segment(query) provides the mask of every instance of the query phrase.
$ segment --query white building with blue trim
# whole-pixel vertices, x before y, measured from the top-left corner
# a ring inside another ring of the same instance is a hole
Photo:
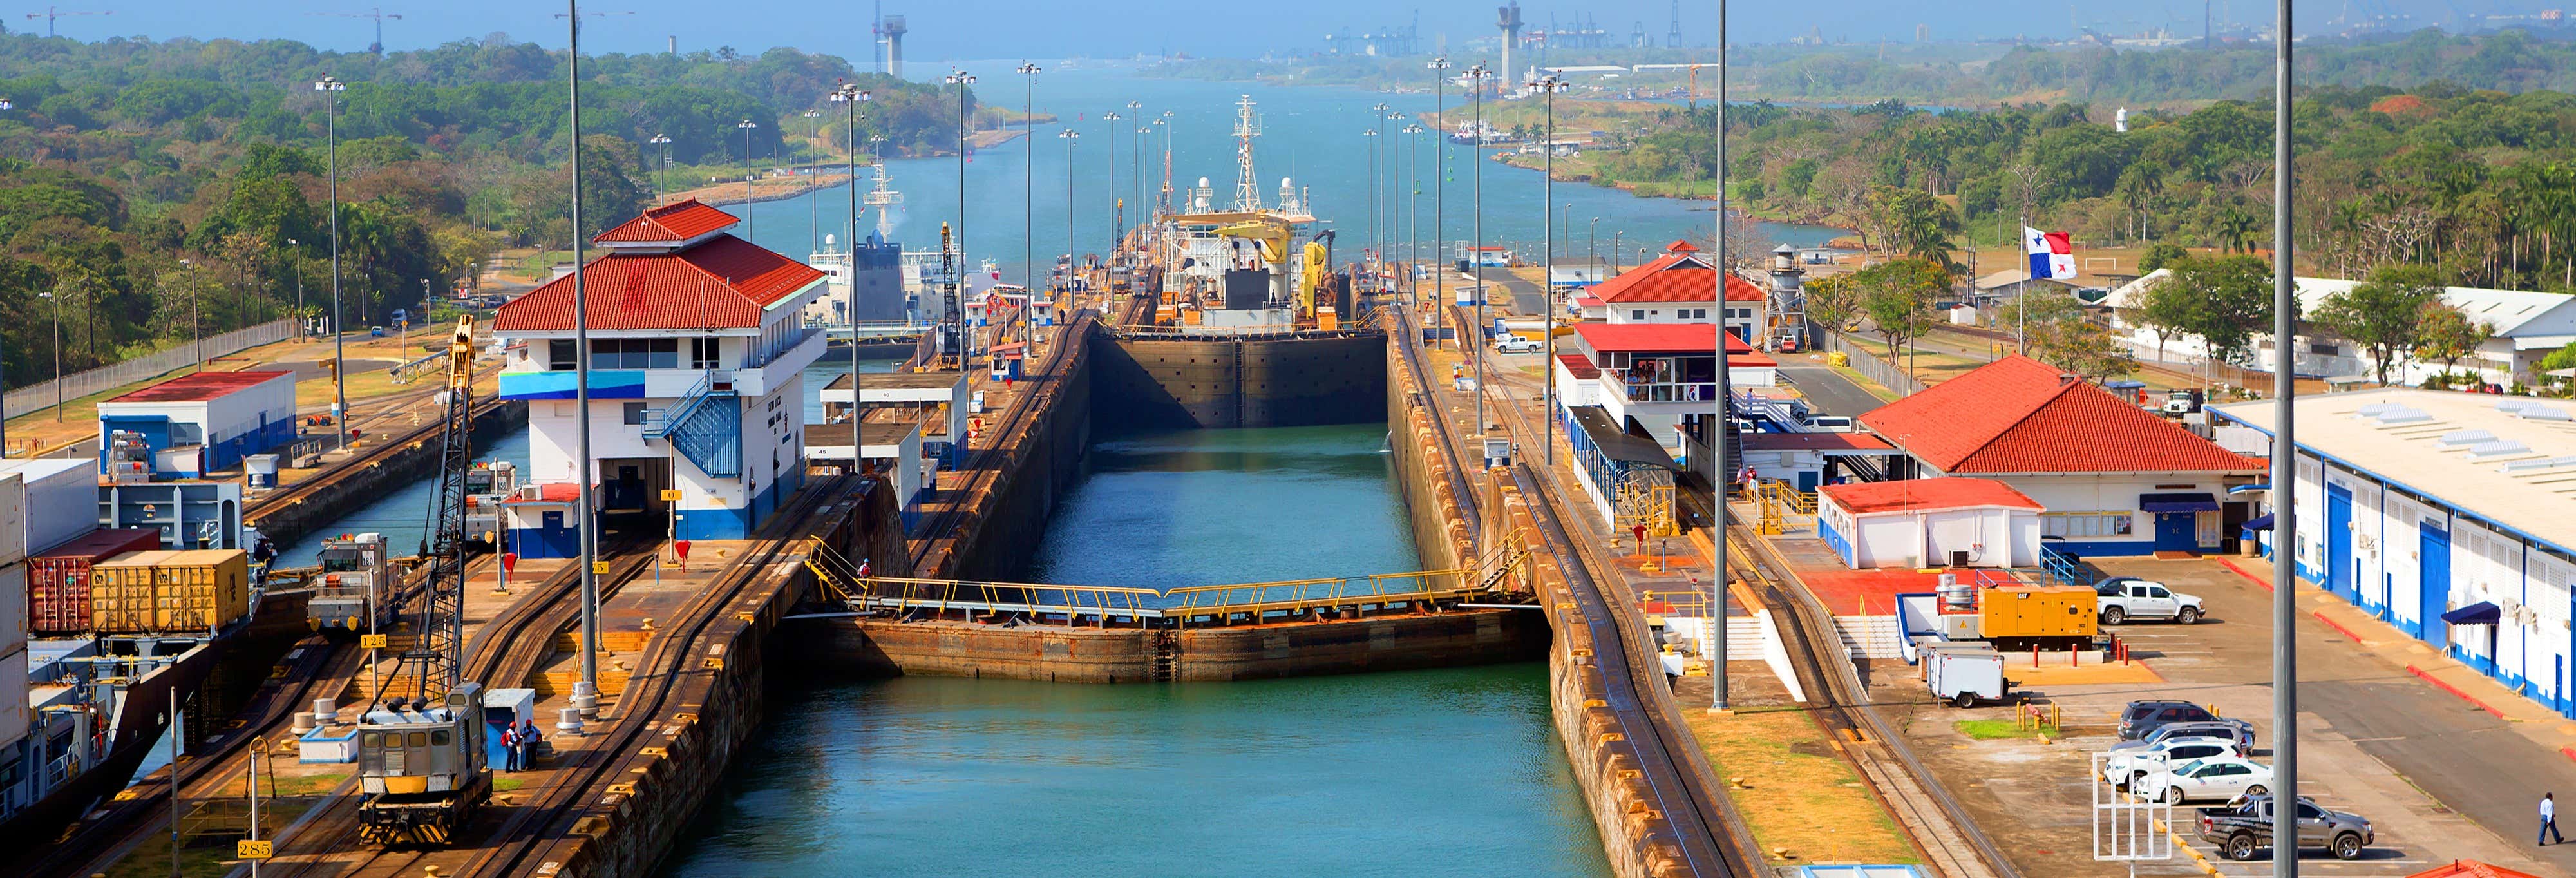
[[[2293,564],[2298,575],[2565,715],[2576,716],[2576,703],[2569,699],[2571,584],[2576,575],[2576,407],[2566,401],[2398,388],[2298,398]],[[2269,400],[2211,407],[2220,444],[2265,455],[2273,449],[2274,405]]]
[[[500,379],[502,398],[528,400],[532,445],[525,487],[507,503],[507,549],[526,557],[567,557],[578,553],[575,504],[581,485],[589,485],[602,518],[628,516],[649,527],[668,523],[680,540],[743,539],[803,485],[805,461],[802,369],[822,355],[825,333],[804,323],[802,313],[824,290],[825,272],[727,234],[738,218],[691,199],[653,210],[594,238],[608,253],[581,268],[590,352],[589,393],[593,469],[577,473],[573,276],[560,277],[502,307],[493,331],[508,352]]]

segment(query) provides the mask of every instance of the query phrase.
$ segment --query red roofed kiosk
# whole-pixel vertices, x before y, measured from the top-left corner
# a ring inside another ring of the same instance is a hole
[[[741,539],[803,485],[804,459],[801,371],[823,353],[824,333],[805,325],[801,313],[823,291],[825,272],[730,235],[737,217],[692,199],[653,209],[594,238],[608,253],[579,268],[587,309],[594,469],[575,473],[575,351],[572,276],[558,278],[506,304],[494,319],[494,333],[509,350],[499,384],[503,398],[529,400],[532,445],[526,487],[508,504],[509,550],[530,558],[567,556],[576,542],[570,517],[580,484],[595,485],[601,516],[641,516],[658,528],[675,511],[679,539]]]
[[[2157,551],[2219,551],[2249,513],[2242,502],[2223,502],[2230,487],[2260,478],[2263,464],[2223,448],[2100,387],[2026,357],[2012,355],[1862,415],[1862,424],[1906,453],[1922,476],[1980,476],[2001,481],[2047,506],[2041,529],[2052,548],[2081,555],[2138,555]]]
[[[2001,481],[1964,477],[1827,485],[1818,489],[1818,533],[1847,565],[1854,568],[1995,567],[2038,566],[2042,504]]]
[[[1616,324],[1718,323],[1714,270],[1698,249],[1684,241],[1677,240],[1667,245],[1664,255],[1622,273],[1592,288],[1590,294],[1604,302],[1608,322]],[[1740,276],[1728,275],[1723,322],[1741,338],[1762,338],[1756,334],[1766,323],[1767,295],[1758,287]]]

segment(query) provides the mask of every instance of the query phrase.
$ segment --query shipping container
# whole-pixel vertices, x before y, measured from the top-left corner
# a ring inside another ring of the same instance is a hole
[[[29,635],[27,596],[25,590],[28,577],[28,568],[25,562],[0,565],[0,654],[24,648]]]
[[[179,552],[155,565],[155,619],[160,631],[210,631],[245,616],[249,610],[248,554],[240,550],[196,550]]]
[[[0,494],[0,505],[16,500],[26,512],[23,523],[25,551],[32,556],[87,533],[98,526],[97,461],[91,457],[38,459],[9,463],[0,470],[19,474],[22,487],[13,493]]]
[[[91,630],[100,633],[145,633],[158,631],[156,608],[156,565],[179,552],[163,550],[150,550],[124,554],[93,566],[91,584]]]
[[[2000,644],[2069,646],[2090,643],[2099,629],[2095,609],[2098,596],[2092,588],[2076,586],[2008,586],[1985,589],[1979,594],[1982,637]]]
[[[26,736],[30,729],[30,680],[29,655],[22,644],[18,649],[0,656],[0,750],[11,748]]]
[[[159,530],[147,528],[98,529],[29,559],[27,587],[29,629],[40,634],[87,632],[91,625],[91,583],[94,565],[128,553],[159,550],[162,545]]]
[[[28,553],[25,543],[26,531],[24,521],[26,513],[22,503],[0,502],[0,565],[22,562]],[[0,500],[15,499],[23,496],[22,477],[15,472],[0,472]]]

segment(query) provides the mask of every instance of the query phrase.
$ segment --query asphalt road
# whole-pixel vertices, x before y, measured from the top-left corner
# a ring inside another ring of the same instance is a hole
[[[1547,313],[1546,296],[1537,284],[1520,278],[1503,268],[1479,268],[1477,274],[1479,280],[1489,285],[1499,285],[1515,299],[1513,306],[1516,313],[1523,316],[1542,317]]]
[[[1884,404],[1881,400],[1822,363],[1782,360],[1780,373],[1809,399],[1812,408],[1817,412],[1837,415],[1856,416],[1875,409]]]

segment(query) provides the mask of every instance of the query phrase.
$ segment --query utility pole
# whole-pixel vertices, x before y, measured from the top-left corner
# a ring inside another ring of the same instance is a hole
[[[1022,326],[1021,340],[1025,342],[1033,340],[1033,314],[1036,298],[1033,276],[1034,154],[1034,120],[1033,99],[1035,78],[1043,69],[1034,63],[1025,62],[1015,69],[1024,76],[1024,115],[1022,124],[1024,145],[1024,213],[1023,306],[1020,310],[1019,321]]]
[[[1106,124],[1107,149],[1105,160],[1108,173],[1106,190],[1107,196],[1105,206],[1109,217],[1107,245],[1103,252],[1108,263],[1116,263],[1120,230],[1118,226],[1120,201],[1116,180],[1116,135],[1121,127],[1118,123],[1127,118],[1114,111],[1103,114],[1102,119]]]
[[[953,70],[943,81],[958,87],[958,117],[957,140],[958,175],[958,212],[956,233],[960,287],[965,286],[962,280],[967,270],[965,256],[967,252],[966,238],[967,106],[968,87],[976,81],[976,77],[962,70]],[[951,331],[957,333],[959,363],[961,369],[969,368],[976,333],[964,326],[961,318]]]
[[[1433,241],[1437,261],[1445,263],[1447,259],[1445,232],[1445,158],[1447,142],[1445,138],[1445,70],[1451,66],[1445,56],[1438,56],[1426,65],[1433,73],[1435,88],[1435,225]],[[1448,303],[1445,291],[1445,274],[1448,269],[1445,265],[1433,271],[1435,286],[1434,313],[1444,313]]]
[[[847,105],[847,127],[845,137],[845,170],[848,176],[847,190],[849,203],[847,290],[846,318],[851,328],[850,355],[852,390],[850,417],[851,458],[850,473],[854,476],[860,472],[863,445],[861,431],[861,422],[864,411],[861,400],[862,387],[857,326],[859,309],[858,289],[856,281],[857,257],[858,199],[855,170],[857,142],[855,125],[861,104],[872,100],[871,92],[843,82],[830,96],[830,101]],[[859,553],[863,545],[861,516],[852,515],[850,519],[850,530],[846,553]]]
[[[1718,0],[1716,22],[1718,59],[1715,142],[1716,184],[1714,291],[1717,315],[1714,360],[1717,393],[1708,432],[1714,520],[1711,536],[1716,562],[1712,578],[1711,657],[1712,702],[1709,713],[1730,714],[1729,700],[1727,641],[1728,590],[1731,571],[1727,486],[1733,481],[1725,450],[1735,431],[1727,412],[1731,401],[1731,380],[1726,340],[1726,293],[1728,270],[1726,226],[1729,206],[1727,187],[1726,144],[1728,22],[1725,0]],[[1676,0],[1671,42],[1679,44],[1679,6]]]
[[[1475,283],[1476,323],[1461,341],[1472,341],[1474,354],[1476,435],[1481,444],[1489,429],[1485,411],[1486,347],[1482,335],[1486,322],[1486,304],[1489,294],[1482,272],[1482,212],[1481,189],[1482,148],[1484,144],[1484,84],[1495,75],[1480,64],[1466,71],[1474,83],[1476,126],[1471,152],[1473,167],[1473,242],[1469,263]]]
[[[580,89],[578,36],[580,20],[577,0],[567,0],[568,42],[568,107],[572,149],[570,167],[571,187],[572,289],[576,358],[577,488],[576,517],[580,525],[578,566],[580,593],[581,662],[571,702],[577,718],[568,730],[559,722],[559,731],[580,734],[580,722],[597,718],[600,643],[597,526],[595,505],[589,381],[592,358],[587,332],[584,250],[585,239],[582,219]],[[746,167],[748,171],[748,130],[746,126]]]
[[[1068,126],[1057,135],[1065,142],[1067,166],[1066,195],[1066,225],[1068,246],[1062,290],[1050,292],[1051,307],[1058,291],[1069,295],[1076,265],[1075,210],[1075,146],[1081,134]]]
[[[332,280],[332,315],[330,324],[334,337],[334,376],[335,394],[332,413],[340,450],[345,451],[348,445],[348,408],[345,377],[345,334],[342,319],[342,292],[340,210],[337,192],[336,157],[336,98],[346,85],[332,76],[326,76],[314,83],[314,89],[326,94],[326,110],[327,175],[329,184]]]
[[[647,141],[658,149],[655,167],[656,206],[666,204],[666,193],[665,180],[668,161],[667,155],[668,145],[673,141],[665,134],[658,133]]]
[[[746,198],[743,211],[745,223],[745,238],[755,237],[756,221],[754,217],[755,198],[755,175],[752,164],[753,157],[752,131],[760,126],[748,118],[744,118],[735,126],[742,131],[745,145],[743,164],[745,170]],[[577,228],[575,238],[579,237]]]
[[[187,269],[190,293],[192,345],[193,354],[197,360],[197,373],[205,372],[206,359],[202,345],[201,320],[201,295],[198,290],[196,267],[192,260],[183,257],[178,263]]]
[[[2295,391],[2293,340],[2296,330],[2292,197],[2293,187],[2293,0],[2276,0],[2274,149],[2274,358],[2273,381],[2275,432],[2271,476],[2277,559],[2298,547],[2295,508],[2297,452],[2294,403]],[[2299,765],[2295,564],[2277,563],[2273,573],[2273,696],[2276,782],[2273,788],[2275,803],[2295,803],[2299,792]],[[2299,844],[2275,843],[2272,858],[2275,878],[2297,878]],[[2297,808],[2285,804],[2274,807],[2274,839],[2297,839]]]
[[[1409,136],[1407,160],[1409,181],[1406,205],[1408,230],[1406,237],[1406,273],[1404,278],[1405,308],[1419,308],[1418,275],[1420,262],[1419,195],[1419,153],[1424,127],[1418,124],[1408,124],[1401,130]]]
[[[1542,211],[1545,215],[1545,243],[1546,255],[1542,286],[1546,313],[1545,324],[1546,332],[1545,389],[1543,395],[1543,429],[1544,461],[1551,469],[1555,461],[1554,448],[1556,396],[1555,321],[1559,308],[1556,302],[1554,279],[1554,261],[1556,250],[1554,236],[1556,211]],[[1559,75],[1550,73],[1533,79],[1529,85],[1545,94],[1545,108],[1543,204],[1552,203],[1554,138],[1553,115],[1553,97],[1569,85]],[[1723,325],[1723,284],[1721,280],[1720,324]],[[1724,369],[1724,353],[1721,344],[1719,369]]]

